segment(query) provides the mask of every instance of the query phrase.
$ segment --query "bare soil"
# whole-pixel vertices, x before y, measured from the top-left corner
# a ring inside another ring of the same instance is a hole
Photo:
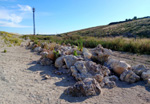
[[[35,54],[37,53],[32,52],[24,47],[17,46],[15,47],[10,47],[0,48],[0,104],[68,104],[72,103],[79,104],[150,104],[150,87],[145,87],[145,82],[143,81],[138,82],[133,84],[129,84],[125,82],[118,81],[117,83],[117,87],[111,89],[103,88],[102,90],[102,94],[98,95],[99,96],[85,97],[72,97],[64,94],[64,90],[73,85],[75,82],[74,78],[71,77],[66,75],[58,75],[54,74],[55,67],[51,66],[42,66],[38,64],[37,65],[37,60],[41,59],[40,58],[40,55]],[[136,64],[140,63],[145,65],[150,66],[150,56],[140,55],[118,52],[114,52],[114,54],[112,57],[122,60],[124,60],[133,65]],[[50,75],[50,79],[44,79],[43,75]],[[5,49],[8,51],[5,53],[1,52]]]

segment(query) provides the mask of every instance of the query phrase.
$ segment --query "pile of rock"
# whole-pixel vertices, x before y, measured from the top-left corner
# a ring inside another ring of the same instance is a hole
[[[66,89],[65,93],[74,96],[86,96],[97,95],[101,93],[102,92],[101,88],[105,87],[112,88],[116,86],[115,82],[119,79],[126,82],[130,83],[134,83],[142,79],[148,82],[148,87],[150,84],[150,69],[146,68],[145,66],[141,65],[132,66],[127,63],[124,61],[122,61],[110,58],[110,56],[112,53],[112,51],[108,49],[104,48],[100,45],[93,49],[89,49],[83,48],[82,51],[77,49],[79,48],[75,46],[65,45],[61,45],[55,44],[55,45],[51,43],[47,45],[49,47],[44,48],[44,44],[39,45],[32,43],[28,44],[28,48],[30,48],[36,52],[39,52],[42,56],[39,62],[42,65],[54,65],[57,69],[60,75],[66,73],[74,77],[77,81],[74,86],[70,87]]]

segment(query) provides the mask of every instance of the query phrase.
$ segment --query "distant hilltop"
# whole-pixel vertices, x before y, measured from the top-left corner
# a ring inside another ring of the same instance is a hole
[[[113,37],[117,36],[134,37],[143,37],[150,38],[150,16],[139,18],[137,18],[136,16],[132,19],[126,19],[125,21],[113,22],[112,22],[107,25],[93,27],[80,30],[70,32],[61,34],[62,35],[76,35],[85,36],[102,37]]]
[[[126,19],[125,21],[113,22],[109,23],[109,25],[117,24],[127,22],[140,19],[150,18],[150,16],[143,17],[141,18],[137,18],[136,16],[134,17],[132,18],[134,19]]]

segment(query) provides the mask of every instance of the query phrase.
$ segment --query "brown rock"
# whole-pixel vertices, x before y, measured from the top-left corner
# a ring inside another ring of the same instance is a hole
[[[55,56],[53,52],[51,51],[50,51],[47,56],[47,58],[52,59],[50,60],[55,60]]]

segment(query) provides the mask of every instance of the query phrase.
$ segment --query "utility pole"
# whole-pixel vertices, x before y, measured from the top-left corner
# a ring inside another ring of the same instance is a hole
[[[33,35],[35,35],[35,17],[34,12],[35,14],[35,8],[31,9],[33,10]]]

